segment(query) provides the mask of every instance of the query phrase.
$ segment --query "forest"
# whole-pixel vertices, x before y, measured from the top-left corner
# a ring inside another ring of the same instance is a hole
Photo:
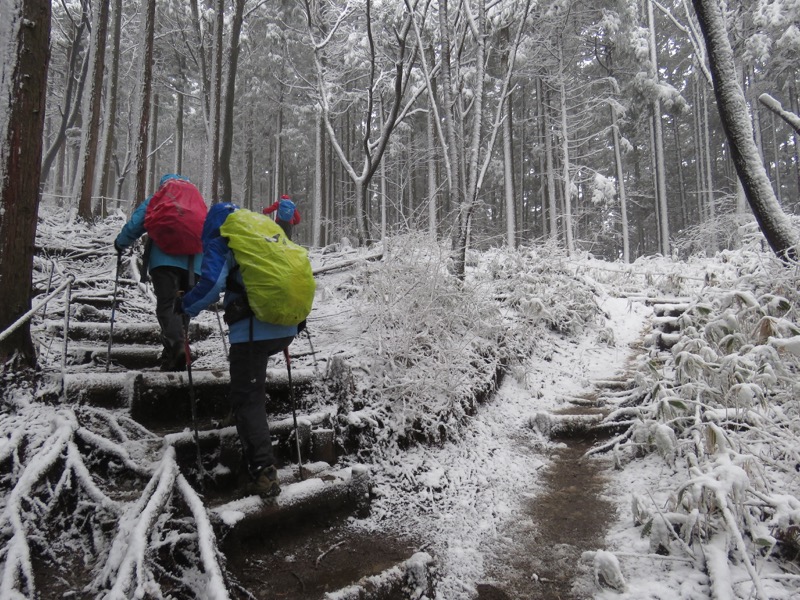
[[[161,173],[178,172],[198,183],[209,201],[224,200],[259,208],[287,192],[300,200],[309,225],[302,241],[319,247],[346,237],[363,244],[395,232],[419,229],[446,239],[467,225],[476,248],[554,238],[571,251],[584,250],[611,260],[716,250],[730,244],[730,221],[747,210],[715,102],[703,37],[690,2],[582,1],[465,3],[431,2],[223,2],[83,2],[53,2],[41,186],[44,201],[74,202],[85,220],[117,208],[127,212],[151,193]],[[754,139],[779,203],[792,214],[798,194],[797,134],[772,106],[797,112],[794,66],[798,42],[794,4],[789,2],[738,2],[725,5],[724,21],[736,60],[736,76],[752,113]],[[764,92],[772,97],[772,105],[757,102]]]
[[[800,44],[800,4],[789,0],[51,0],[0,0],[0,598],[397,598],[463,600],[502,598],[783,600],[799,593],[800,523],[797,384],[800,354],[797,269],[800,108],[795,71]],[[317,286],[307,332],[267,369],[267,408],[283,493],[273,502],[241,493],[244,472],[228,405],[228,337],[218,312],[207,310],[192,321],[189,373],[159,373],[154,289],[142,278],[142,246],[118,255],[113,242],[124,223],[170,172],[196,183],[208,206],[227,201],[257,212],[287,194],[303,216],[293,239],[307,249]]]

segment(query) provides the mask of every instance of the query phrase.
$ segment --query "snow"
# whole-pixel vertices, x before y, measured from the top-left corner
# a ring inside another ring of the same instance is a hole
[[[367,261],[321,278],[319,304],[310,325],[318,355],[330,369],[335,355],[348,367],[336,379],[346,393],[327,406],[314,406],[299,420],[313,422],[318,414],[336,417],[337,430],[359,437],[362,458],[348,457],[329,483],[317,478],[284,485],[277,506],[301,502],[328,485],[341,485],[368,471],[375,492],[369,517],[351,519],[347,526],[365,533],[393,532],[421,541],[427,554],[415,554],[405,568],[422,569],[432,556],[438,566],[437,600],[474,599],[479,582],[498,582],[498,567],[516,543],[511,532],[536,526],[523,508],[544,492],[543,475],[559,445],[530,423],[557,419],[572,401],[596,392],[596,382],[630,381],[635,389],[608,395],[611,412],[605,419],[629,428],[606,449],[620,469],[607,472],[603,499],[614,507],[602,546],[585,552],[574,569],[597,600],[680,600],[699,597],[788,599],[798,594],[797,574],[773,552],[800,521],[797,437],[797,286],[794,278],[752,246],[715,258],[677,263],[665,258],[641,259],[632,265],[609,264],[583,255],[573,259],[540,247],[474,253],[464,288],[451,287],[438,250],[415,239],[392,241],[395,260]],[[158,542],[192,554],[195,568],[179,573],[188,587],[214,599],[228,597],[210,517],[232,526],[265,507],[260,497],[249,496],[211,508],[178,471],[173,445],[193,439],[189,430],[158,437],[115,411],[45,402],[22,383],[8,392],[0,419],[0,460],[11,467],[1,480],[8,491],[0,499],[2,597],[28,592],[28,541],[42,515],[29,507],[29,498],[81,489],[81,500],[103,510],[114,532],[100,547],[98,574],[91,590],[119,597],[156,590],[149,545]],[[92,470],[91,453],[103,453],[138,481],[131,494],[112,495],[110,483]],[[671,351],[643,346],[644,333],[655,324],[677,326]],[[97,275],[113,258],[88,259],[75,283],[97,285]],[[134,322],[151,313],[148,299],[129,298],[120,320]],[[73,374],[75,384],[99,385],[127,375]],[[481,400],[469,392],[488,386],[500,366],[506,375],[497,391]],[[43,486],[44,472],[64,458],[70,474]],[[222,348],[217,338],[204,342],[209,364],[220,366]],[[68,245],[87,233],[54,227],[53,239],[63,235]],[[676,319],[654,319],[667,305],[683,313]],[[519,359],[503,362],[497,353],[500,342]],[[60,360],[56,353],[42,359],[49,369]],[[309,357],[297,357],[298,367],[311,369]],[[97,235],[119,227],[113,217]],[[55,300],[48,308],[56,314],[64,306]],[[33,330],[46,333],[46,317]],[[541,576],[533,570],[525,574],[533,583]],[[232,436],[233,427],[212,434]],[[706,285],[711,272],[719,287]]]

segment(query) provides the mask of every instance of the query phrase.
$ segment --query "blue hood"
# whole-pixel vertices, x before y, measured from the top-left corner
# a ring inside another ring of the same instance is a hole
[[[240,208],[232,203],[219,203],[211,206],[208,212],[203,226],[202,235],[202,240],[204,249],[208,243],[220,236],[220,228],[230,214]]]
[[[159,184],[159,187],[163,186],[166,182],[172,179],[182,180],[187,182],[191,181],[188,178],[178,174],[166,174],[161,177]]]

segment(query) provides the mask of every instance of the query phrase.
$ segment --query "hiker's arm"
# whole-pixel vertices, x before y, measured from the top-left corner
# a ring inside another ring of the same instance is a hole
[[[229,249],[225,238],[219,237],[211,241],[204,250],[201,275],[197,284],[183,297],[183,308],[185,313],[193,317],[214,302],[218,301],[220,293],[224,290],[226,280],[230,267],[229,261],[232,254]]]
[[[299,212],[296,208],[295,210],[291,221],[292,226],[300,223],[301,221],[301,217]]]
[[[279,204],[280,203],[276,201],[271,205],[270,206],[263,209],[263,214],[269,214],[273,212],[278,209]]]
[[[129,221],[125,224],[115,240],[115,245],[122,249],[129,247],[140,237],[145,233],[144,225],[146,210],[152,196],[149,197],[136,208]]]

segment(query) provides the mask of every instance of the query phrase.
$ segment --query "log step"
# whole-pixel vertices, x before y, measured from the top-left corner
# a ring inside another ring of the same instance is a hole
[[[128,408],[132,418],[149,428],[185,426],[191,417],[191,406],[188,376],[186,372],[131,371],[122,373],[80,373],[66,374],[64,378],[64,390],[67,401],[86,404],[107,408]],[[199,419],[224,419],[229,413],[229,375],[227,370],[193,370],[192,378]],[[292,408],[287,374],[283,370],[269,369],[266,387],[268,396],[267,411],[272,414],[287,412]],[[318,376],[313,369],[294,369],[293,376],[295,399],[299,402],[314,389]]]
[[[199,436],[203,465],[206,472],[204,482],[206,488],[216,490],[231,490],[243,479],[240,442],[235,426],[227,426],[218,429],[200,430]],[[335,432],[332,425],[333,411],[320,411],[297,419],[302,460],[304,464],[318,462],[331,465],[336,462]],[[291,417],[269,422],[273,446],[273,452],[279,464],[292,464],[297,462],[297,444],[294,437],[294,423]],[[164,443],[175,447],[177,461],[183,472],[189,475],[193,481],[196,477],[196,462],[197,458],[193,431],[188,427],[183,431],[164,435]]]
[[[293,477],[287,469],[280,469],[278,476],[282,489],[281,494],[273,499],[265,500],[256,495],[248,496],[219,505],[210,510],[218,539],[223,540],[223,547],[239,545],[246,539],[267,539],[279,529],[290,527],[297,524],[342,514],[355,514],[362,518],[368,516],[370,509],[370,469],[362,464],[343,469],[324,471],[309,479],[293,483],[284,482]]]
[[[405,561],[376,575],[365,577],[354,584],[333,592],[325,593],[324,600],[388,600],[399,598],[410,600],[421,600],[425,598],[434,598],[435,592],[434,559],[427,552],[417,552]]]
[[[113,330],[113,344],[161,344],[161,329],[155,321],[144,323],[115,323]],[[106,322],[91,323],[78,321],[69,324],[69,338],[73,340],[87,340],[107,342],[109,336],[110,324]],[[206,324],[198,322],[190,322],[189,337],[192,342],[208,338],[216,329]],[[63,337],[63,321],[47,321],[46,326],[48,332],[58,337]]]

